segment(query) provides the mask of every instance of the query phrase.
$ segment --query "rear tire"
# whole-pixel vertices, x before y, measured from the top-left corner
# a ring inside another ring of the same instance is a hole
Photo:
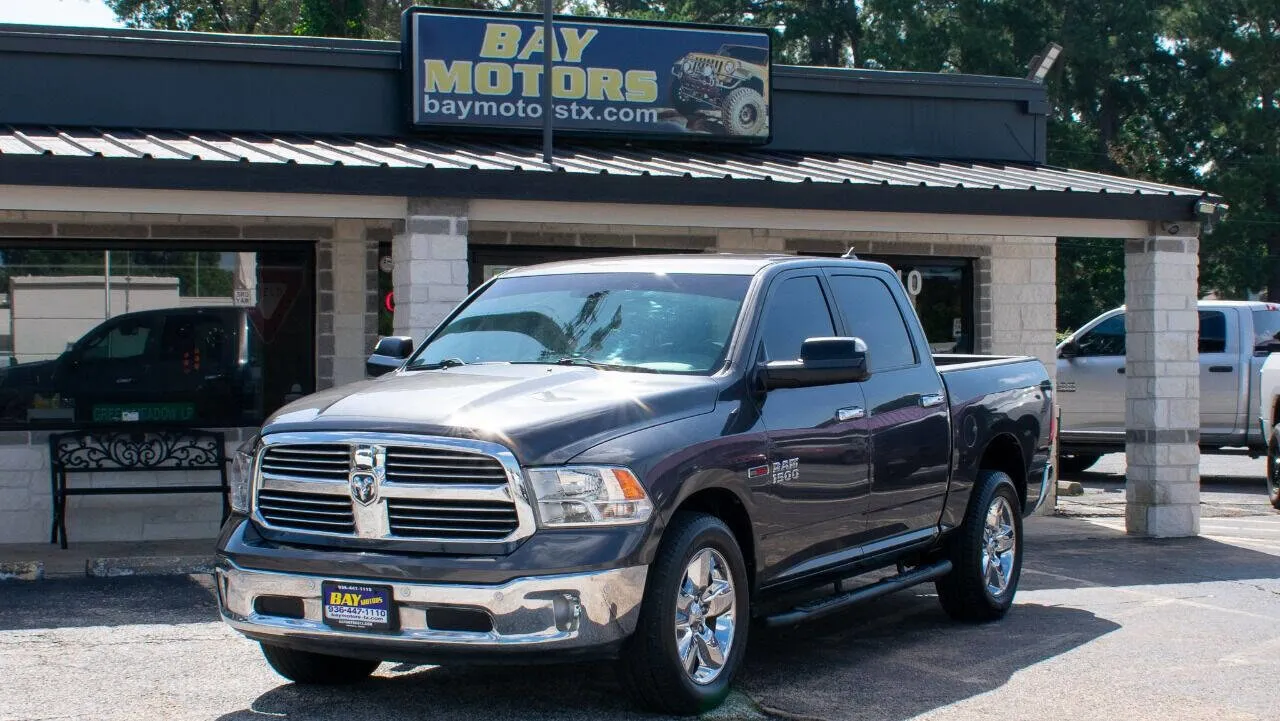
[[[336,685],[356,683],[364,680],[378,668],[380,661],[347,658],[303,651],[261,643],[262,652],[268,663],[278,674],[295,683],[313,685]]]
[[[1100,458],[1102,454],[1086,453],[1074,453],[1070,454],[1059,454],[1058,462],[1060,473],[1074,474],[1083,472],[1094,465]]]
[[[729,528],[717,517],[701,513],[678,512],[667,528],[649,574],[636,631],[624,647],[618,667],[620,683],[636,703],[655,712],[688,716],[712,709],[722,704],[744,656],[749,624],[749,597],[745,564],[737,542]],[[708,561],[703,573],[700,560]]]
[[[1269,500],[1274,509],[1280,510],[1280,438],[1276,437],[1280,430],[1280,423],[1273,427],[1270,443],[1268,447],[1266,481]]]
[[[1021,507],[1015,485],[1010,477],[1002,471],[981,471],[963,525],[955,531],[948,544],[947,553],[953,564],[952,572],[934,582],[942,607],[955,620],[967,622],[981,622],[1001,619],[1012,605],[1020,577],[1023,548]]]

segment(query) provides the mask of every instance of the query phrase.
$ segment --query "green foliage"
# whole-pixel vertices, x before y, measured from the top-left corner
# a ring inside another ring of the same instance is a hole
[[[233,289],[233,271],[221,267],[222,253],[217,251],[185,251],[121,250],[111,252],[111,277],[174,277],[178,279],[180,296],[231,297]],[[106,257],[104,251],[30,248],[10,248],[0,251],[0,292],[9,293],[9,278],[27,276],[86,276],[100,280],[104,273]]]

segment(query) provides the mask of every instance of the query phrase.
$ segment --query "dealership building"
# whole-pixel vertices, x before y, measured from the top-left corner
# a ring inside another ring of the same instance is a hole
[[[1129,525],[1135,534],[1184,535],[1198,530],[1196,310],[1198,236],[1225,207],[1199,191],[1046,166],[1046,87],[1028,79],[769,65],[766,35],[558,20],[554,158],[544,163],[540,141],[542,51],[535,20],[430,14],[417,17],[408,43],[0,25],[0,268],[0,544],[47,542],[51,533],[49,434],[135,425],[220,429],[233,447],[280,405],[300,395],[362,379],[366,357],[380,335],[425,336],[469,291],[510,267],[554,260],[661,253],[784,253],[872,258],[899,270],[935,351],[1034,355],[1053,371],[1055,359],[1055,242],[1058,237],[1108,238],[1125,245],[1128,354]],[[138,495],[72,497],[68,510],[70,543],[213,537],[220,517],[216,495]],[[121,478],[89,473],[78,484],[121,483]],[[159,474],[134,472],[131,483],[156,485]]]

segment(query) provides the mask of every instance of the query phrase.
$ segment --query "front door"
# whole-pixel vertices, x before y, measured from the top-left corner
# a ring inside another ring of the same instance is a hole
[[[768,434],[768,467],[751,471],[748,480],[763,531],[761,544],[766,567],[764,578],[796,575],[838,559],[830,555],[856,550],[855,541],[865,526],[863,515],[868,489],[869,442],[864,400],[860,384],[850,383],[816,387],[771,390],[761,397],[760,415]],[[786,273],[774,279],[770,285],[757,338],[759,360],[798,360],[804,339],[814,337],[829,337],[837,334],[819,270]]]
[[[1062,435],[1064,440],[1111,439],[1123,435],[1125,427],[1126,387],[1124,371],[1125,359],[1125,315],[1121,312],[1105,318],[1078,338],[1079,356],[1074,358],[1060,358],[1057,362],[1058,401],[1062,412]]]
[[[929,356],[922,357],[925,345],[923,336],[913,337],[906,313],[910,312],[900,282],[890,285],[891,275],[843,270],[828,272],[836,307],[844,322],[844,334],[860,338],[867,344],[871,380],[863,384],[871,430],[872,457],[871,492],[867,512],[868,544],[917,532],[926,533],[938,525],[944,506],[950,471],[950,422],[944,386]]]

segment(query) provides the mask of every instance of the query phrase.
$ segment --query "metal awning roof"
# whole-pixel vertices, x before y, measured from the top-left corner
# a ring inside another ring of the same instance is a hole
[[[555,170],[542,163],[540,150],[532,144],[486,142],[478,139],[366,138],[244,133],[5,127],[0,127],[0,184],[74,185],[474,197],[509,197],[521,199],[746,205],[773,207],[1175,220],[1196,217],[1196,201],[1217,199],[1196,190],[1081,171],[1046,166],[790,153],[755,149],[727,150],[692,147],[645,148],[565,144],[556,148]]]

